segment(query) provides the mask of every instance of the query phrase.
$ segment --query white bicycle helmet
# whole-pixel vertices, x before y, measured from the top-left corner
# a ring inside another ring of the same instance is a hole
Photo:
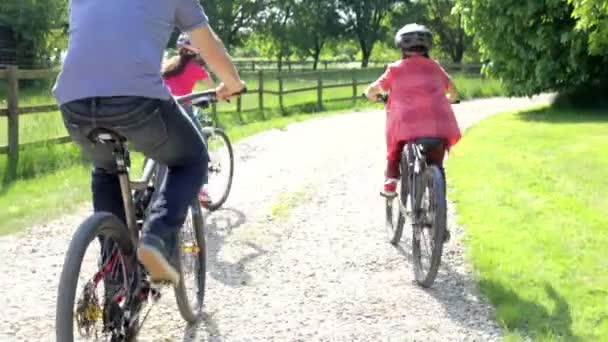
[[[423,25],[412,23],[404,26],[398,30],[395,36],[395,42],[396,46],[406,51],[412,50],[413,48],[420,49],[420,48],[424,49],[428,52],[432,47],[432,34],[430,30]]]

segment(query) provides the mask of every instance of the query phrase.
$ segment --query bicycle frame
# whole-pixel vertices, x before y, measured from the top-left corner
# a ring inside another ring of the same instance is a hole
[[[410,203],[412,210],[414,225],[418,224],[419,204],[417,200],[419,188],[419,178],[426,167],[426,158],[415,143],[409,142],[404,146],[402,156],[408,164],[407,184],[410,197]],[[403,201],[407,201],[406,197]]]
[[[137,246],[139,239],[139,231],[137,224],[135,206],[132,190],[144,190],[148,185],[154,173],[156,162],[151,159],[147,159],[145,165],[143,175],[139,180],[133,181],[130,180],[129,172],[130,164],[129,151],[124,141],[119,142],[115,142],[114,153],[117,166],[117,171],[125,213],[127,226],[134,246]],[[101,140],[106,137],[100,136]]]

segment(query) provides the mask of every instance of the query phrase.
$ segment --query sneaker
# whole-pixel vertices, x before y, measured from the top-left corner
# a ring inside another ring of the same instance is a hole
[[[201,189],[199,193],[198,198],[200,203],[203,208],[208,209],[211,203],[212,202],[208,192],[207,186],[205,184]]]
[[[397,191],[396,193],[397,187],[398,179],[392,178],[387,178],[384,184],[383,190],[380,194],[387,197],[393,197],[397,195]]]
[[[171,262],[173,253],[169,252],[176,249],[175,242],[171,243],[170,241],[164,240],[157,236],[150,233],[145,233],[142,238],[137,253],[138,258],[149,274],[152,282],[159,282],[168,281],[176,285],[178,284],[180,276],[176,268]]]

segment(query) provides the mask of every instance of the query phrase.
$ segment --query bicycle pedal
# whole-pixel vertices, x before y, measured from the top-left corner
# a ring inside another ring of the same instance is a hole
[[[451,234],[449,230],[446,230],[445,232],[443,244],[444,242],[444,244],[450,241],[451,239]]]
[[[161,298],[161,293],[159,289],[152,288],[151,291],[151,296],[152,300],[156,302],[160,300]]]
[[[380,194],[380,196],[388,199],[393,199],[397,197],[399,195],[396,193],[392,194],[388,194],[381,191]]]

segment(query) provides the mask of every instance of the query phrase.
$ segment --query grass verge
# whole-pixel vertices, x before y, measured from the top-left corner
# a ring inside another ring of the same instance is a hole
[[[530,337],[536,341],[608,341],[608,260],[606,250],[608,243],[608,219],[606,215],[608,186],[606,152],[608,148],[608,112],[578,112],[545,108],[538,110],[504,115],[489,119],[468,131],[466,137],[454,150],[448,164],[449,181],[454,187],[449,195],[457,204],[460,222],[465,226],[469,257],[476,269],[480,288],[496,307],[496,318],[505,330],[506,340],[517,341]]]

